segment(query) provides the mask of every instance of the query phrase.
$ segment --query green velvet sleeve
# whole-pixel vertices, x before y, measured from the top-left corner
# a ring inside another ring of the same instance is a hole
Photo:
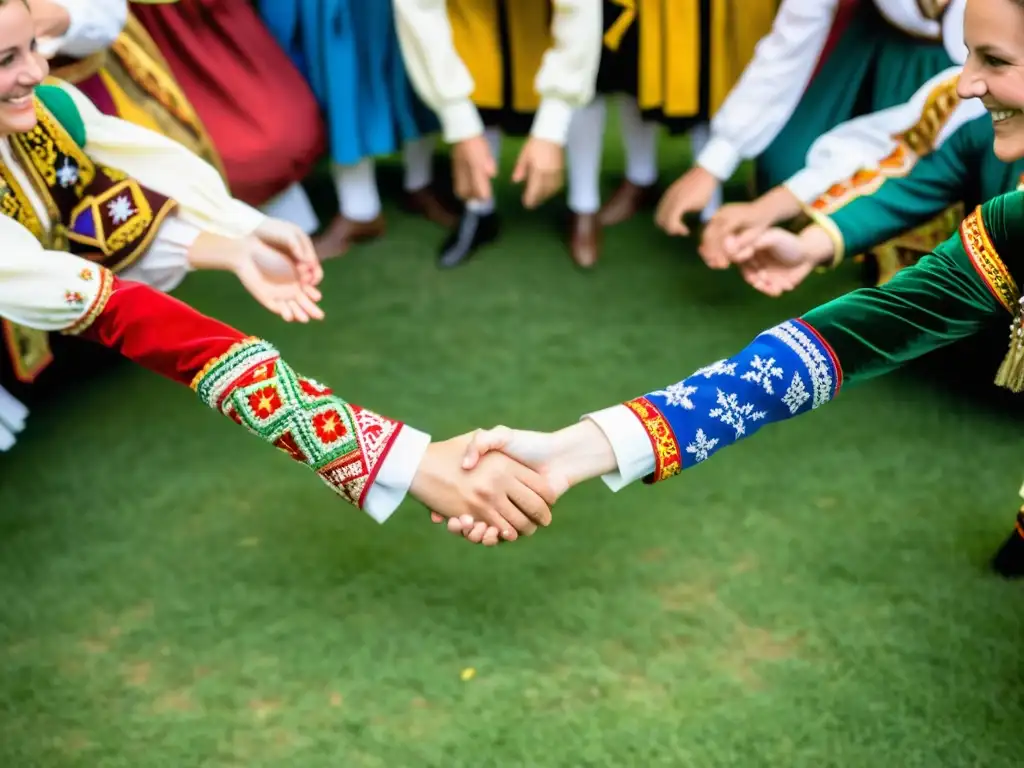
[[[994,325],[1007,324],[1017,309],[1018,293],[1010,269],[999,256],[1000,250],[1015,255],[1024,243],[1024,193],[1014,192],[991,200],[966,217],[958,232],[912,267],[903,269],[883,286],[856,290],[812,310],[802,317],[830,345],[841,368],[844,385],[887,373],[907,362]]]
[[[865,181],[865,191],[826,213],[843,241],[845,253],[849,255],[860,254],[935,217],[948,207],[964,199],[971,158],[981,156],[977,148],[987,149],[991,144],[990,118],[976,119],[966,122],[932,152],[920,158],[903,174],[881,168],[874,179]],[[989,127],[986,137],[986,122]]]

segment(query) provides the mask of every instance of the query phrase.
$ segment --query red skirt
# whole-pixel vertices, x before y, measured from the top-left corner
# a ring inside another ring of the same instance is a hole
[[[134,5],[133,11],[159,47],[178,82],[198,114],[219,153],[233,194],[250,205],[260,205],[309,174],[325,149],[325,132],[318,104],[300,72],[270,34],[248,0],[182,0],[174,4]]]

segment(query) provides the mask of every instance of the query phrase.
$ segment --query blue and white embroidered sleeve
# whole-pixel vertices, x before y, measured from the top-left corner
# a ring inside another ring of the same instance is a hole
[[[817,408],[835,398],[842,384],[842,371],[830,346],[810,325],[801,320],[790,320],[761,333],[740,353],[700,369],[683,380],[611,408],[585,415],[599,426],[611,442],[618,464],[618,471],[602,478],[614,491],[641,478],[649,484],[670,478],[684,469],[704,461],[723,448],[755,433],[764,425],[793,417]]]

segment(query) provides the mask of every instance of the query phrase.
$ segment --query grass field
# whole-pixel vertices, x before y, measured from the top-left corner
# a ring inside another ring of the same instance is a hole
[[[666,484],[611,493],[600,483],[578,488],[557,507],[555,525],[528,542],[491,551],[470,547],[430,525],[425,511],[409,501],[384,528],[340,502],[304,470],[201,406],[191,393],[128,365],[104,366],[83,379],[75,392],[33,412],[28,433],[0,463],[0,761],[7,768],[100,768],[612,766],[919,768],[1021,765],[1023,584],[1007,584],[988,574],[987,559],[1011,528],[1021,476],[1020,417],[985,385],[952,388],[946,379],[967,365],[951,356],[863,386],[812,415],[770,428]],[[744,346],[755,332],[857,285],[853,272],[814,278],[804,290],[778,301],[752,294],[734,274],[704,270],[688,242],[668,240],[642,218],[607,232],[604,259],[590,274],[574,269],[560,241],[559,205],[528,215],[506,186],[504,238],[467,267],[443,274],[432,265],[440,230],[389,208],[390,237],[328,265],[324,286],[327,321],[314,327],[284,326],[255,306],[228,275],[191,276],[179,296],[282,347],[293,366],[332,384],[347,397],[444,437],[498,422],[540,429],[563,426],[585,412],[663,385]],[[665,177],[683,165],[684,143],[666,142]],[[998,364],[998,346],[970,377],[988,381]],[[622,160],[609,148],[609,185]]]

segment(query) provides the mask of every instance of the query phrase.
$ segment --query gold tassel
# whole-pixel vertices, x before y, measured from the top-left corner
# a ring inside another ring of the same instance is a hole
[[[1024,390],[1024,321],[1022,321],[1022,311],[1020,306],[1011,325],[1010,348],[995,377],[995,385],[1009,389],[1012,393],[1019,393]],[[1024,298],[1020,303],[1024,306]]]

